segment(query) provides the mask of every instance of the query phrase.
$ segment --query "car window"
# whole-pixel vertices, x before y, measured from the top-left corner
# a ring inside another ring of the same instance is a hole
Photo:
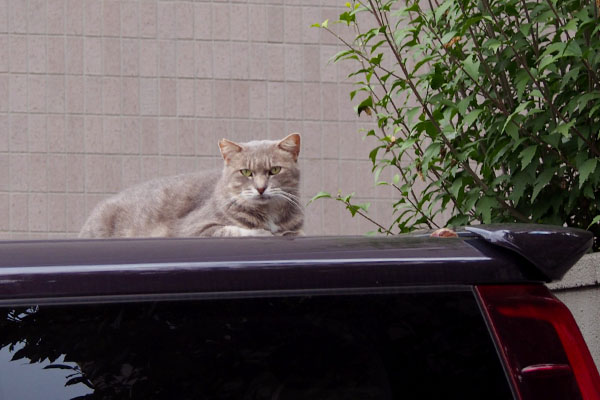
[[[458,397],[463,398],[512,399],[503,370],[472,293],[468,292],[447,292],[295,297],[50,306],[5,308],[0,326],[1,372],[6,378],[1,380],[2,399],[69,399],[74,398],[105,399],[389,399]]]
[[[93,393],[92,389],[75,380],[65,387],[65,383],[76,377],[78,374],[73,375],[77,370],[77,364],[66,362],[62,356],[55,361],[55,365],[60,365],[60,368],[48,367],[53,364],[48,360],[32,363],[25,359],[11,361],[12,357],[23,347],[23,342],[11,350],[9,345],[0,350],[0,399],[8,399],[30,400],[45,399],[50,400],[69,399]]]

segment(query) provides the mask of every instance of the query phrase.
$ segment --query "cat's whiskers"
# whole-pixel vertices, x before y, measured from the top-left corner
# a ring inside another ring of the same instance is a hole
[[[288,202],[296,207],[300,210],[302,210],[302,206],[295,200],[289,197],[287,197],[287,195],[283,193],[278,193],[278,194],[274,196],[279,197],[280,197],[284,199]]]
[[[279,188],[272,188],[269,192],[269,194],[273,195],[274,197],[278,197],[283,199],[302,210],[302,207],[299,201],[299,200],[298,196],[283,190]]]
[[[297,202],[300,203],[300,197],[292,193],[281,188],[274,188],[273,191],[277,193],[281,193],[292,199],[293,199]]]
[[[292,193],[288,191],[282,189],[278,189],[285,193],[289,196],[293,198],[300,203],[300,198],[299,196]]]
[[[255,197],[255,194],[253,190],[251,189],[244,189],[240,194],[243,198],[247,199]]]

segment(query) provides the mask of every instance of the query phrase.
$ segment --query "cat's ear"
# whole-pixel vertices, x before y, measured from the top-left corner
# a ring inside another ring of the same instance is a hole
[[[222,156],[226,163],[228,163],[232,156],[237,153],[242,151],[242,147],[239,145],[233,142],[223,138],[218,143]]]
[[[292,153],[295,161],[297,160],[300,150],[300,133],[292,133],[284,138],[278,143],[278,147],[283,150]]]

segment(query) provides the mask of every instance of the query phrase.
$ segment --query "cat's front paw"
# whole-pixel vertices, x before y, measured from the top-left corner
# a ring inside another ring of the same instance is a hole
[[[251,229],[235,226],[227,226],[223,228],[225,236],[229,236],[252,237],[256,237],[273,236],[272,232],[262,229]]]
[[[299,230],[295,231],[285,231],[279,234],[282,236],[305,236],[304,231],[302,230]]]
[[[253,236],[260,237],[269,236],[273,236],[275,235],[271,232],[263,229],[248,229],[245,231],[248,231],[248,234],[241,236]]]
[[[215,231],[211,236],[222,237],[249,237],[270,236],[274,236],[271,232],[261,229],[250,229],[242,227],[231,225],[227,225],[229,226],[224,226]]]

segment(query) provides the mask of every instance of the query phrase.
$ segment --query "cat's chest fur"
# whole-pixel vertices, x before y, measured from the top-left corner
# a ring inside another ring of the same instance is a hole
[[[280,227],[274,222],[272,217],[268,217],[264,225],[264,229],[269,231],[274,234],[280,231]]]

